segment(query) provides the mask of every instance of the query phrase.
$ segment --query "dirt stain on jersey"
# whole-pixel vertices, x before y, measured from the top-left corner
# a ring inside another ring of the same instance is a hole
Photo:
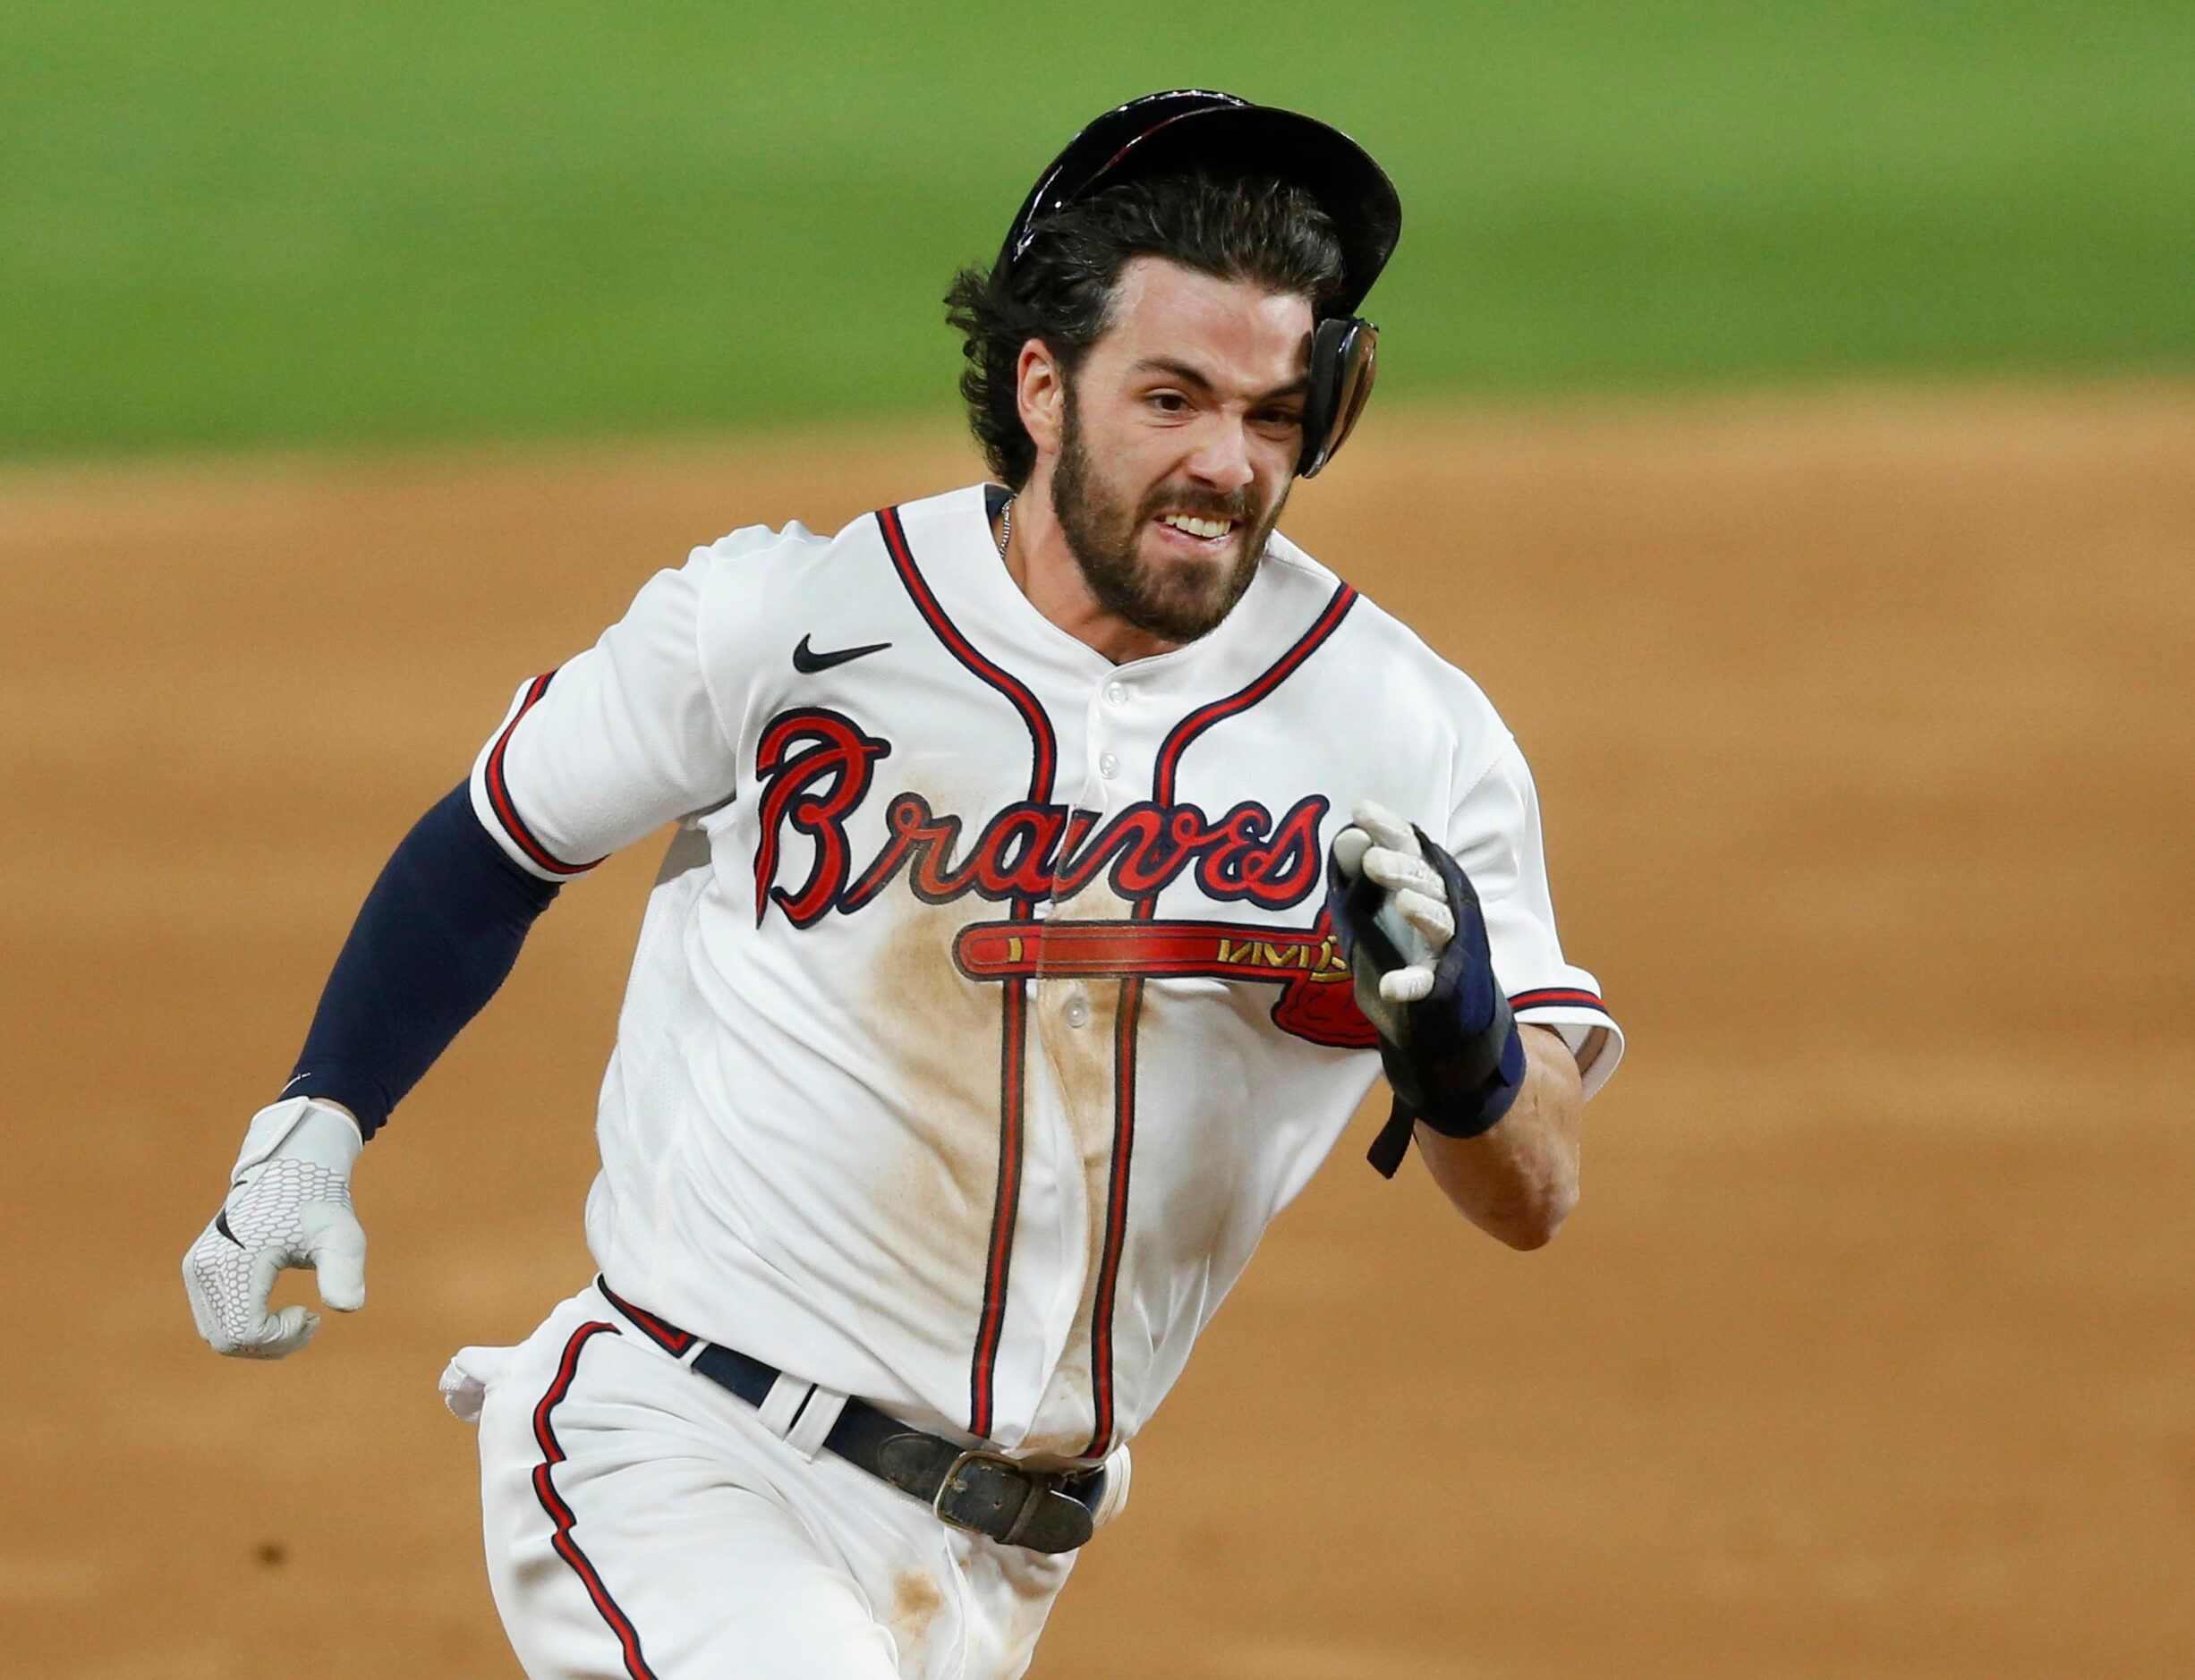
[[[892,892],[863,913],[889,918],[889,927],[869,965],[867,1022],[905,1124],[878,1144],[875,1204],[892,1227],[885,1243],[911,1278],[972,1310],[979,1302],[1000,1184],[1005,981],[969,980],[953,960],[954,938],[968,921],[1000,919],[1002,907],[972,900],[935,906]],[[1025,1129],[1065,1123],[1066,1133],[1046,1141],[1080,1181],[1081,1296],[1069,1335],[1038,1410],[1037,1427],[1017,1448],[1049,1461],[1065,1461],[1084,1451],[1093,1426],[1091,1332],[1110,1201],[1118,1111],[1118,1042],[1123,985],[1118,978],[1039,979],[1025,982],[1023,1123]],[[1129,906],[1101,882],[1050,912],[1079,920],[1127,919]]]
[[[1042,1052],[1073,1130],[1088,1183],[1101,1219],[1104,1175],[1110,1160],[1116,1117],[1117,1036],[1123,983],[1108,976],[1085,979],[1039,979],[1036,987],[1038,1006],[1034,1013]],[[1129,906],[1101,882],[1058,905],[1051,913],[1059,920],[1127,921]]]
[[[1038,980],[1034,989],[1034,1046],[1044,1066],[1029,1070],[1034,1077],[1048,1072],[1070,1127],[1085,1174],[1102,1171],[1103,1160],[1110,1157],[1116,1116],[1116,1039],[1122,986],[1115,980],[1102,979]]]
[[[1035,1413],[1035,1425],[1017,1449],[1042,1462],[1064,1462],[1085,1450],[1093,1426],[1091,1329],[1105,1235],[1119,1110],[1119,1037],[1124,986],[1117,978],[1040,980],[1034,1016],[1042,1069],[1056,1090],[1079,1166],[1084,1193],[1083,1287],[1074,1325]],[[1100,882],[1053,910],[1053,915],[1079,921],[1127,920],[1129,906]]]
[[[941,1285],[980,1275],[997,1186],[1000,1078],[1000,1004],[998,986],[962,976],[951,957],[953,940],[967,916],[958,907],[925,905],[911,896],[881,901],[865,913],[889,918],[889,927],[870,968],[864,1023],[878,1050],[881,1073],[893,1087],[886,1095],[904,1121],[898,1136],[879,1139],[879,1210],[904,1235],[910,1260],[926,1258],[924,1268]]]
[[[889,1620],[906,1656],[908,1646],[920,1646],[928,1640],[937,1616],[944,1607],[944,1596],[935,1579],[925,1574],[910,1571],[896,1575]]]

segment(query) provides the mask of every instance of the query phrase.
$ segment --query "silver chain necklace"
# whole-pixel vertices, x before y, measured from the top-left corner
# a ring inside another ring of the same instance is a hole
[[[998,543],[998,549],[1001,560],[1005,560],[1010,539],[1011,524],[1011,510],[1015,497],[1009,496],[1001,510],[1001,525]]]

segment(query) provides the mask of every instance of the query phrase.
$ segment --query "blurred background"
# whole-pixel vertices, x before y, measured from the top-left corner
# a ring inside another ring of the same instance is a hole
[[[1034,1673],[1041,1676],[2171,1676],[2195,1673],[2195,1136],[2188,1129],[2195,784],[2195,24],[2184,4],[1664,4],[758,7],[14,1],[0,13],[0,1065],[10,1139],[0,1330],[20,1352],[0,1392],[0,1671],[124,1678],[514,1673],[479,1565],[472,1440],[431,1393],[455,1345],[517,1339],[579,1281],[592,1102],[655,851],[641,845],[559,902],[503,994],[416,1092],[360,1169],[374,1302],[281,1368],[217,1361],[193,1339],[176,1274],[251,1113],[286,1073],[331,956],[388,847],[465,767],[521,680],[588,644],[651,571],[740,523],[843,521],[974,477],[939,299],[957,264],[988,259],[1038,167],[1091,115],[1154,87],[1213,85],[1334,121],[1383,159],[1406,203],[1404,243],[1367,310],[1383,327],[1382,391],[1343,460],[1290,504],[1290,533],[1481,679],[1535,762],[1564,938],[1631,1031],[1631,1057],[1588,1116],[1584,1206],[1551,1250],[1516,1257],[1462,1228],[1414,1166],[1390,1186],[1359,1164],[1371,1115],[1275,1231],[1137,1452],[1136,1503],[1081,1560]]]
[[[1140,1],[1038,14],[1025,5],[817,6],[365,4],[323,11],[243,0],[15,0],[0,17],[0,450],[24,456],[157,448],[646,434],[951,415],[956,355],[937,302],[956,265],[990,258],[1040,165],[1092,114],[1157,85],[1214,86],[1313,110],[1363,140],[1406,191],[1406,252],[1379,289],[1389,397],[1711,386],[1878,375],[2086,374],[2188,367],[2195,341],[2195,103],[2189,13],[2173,0],[1827,4],[1790,0],[1326,5]]]

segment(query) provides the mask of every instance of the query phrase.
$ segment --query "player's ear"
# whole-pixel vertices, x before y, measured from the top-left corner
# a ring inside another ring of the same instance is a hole
[[[1017,363],[1017,402],[1020,419],[1040,455],[1058,454],[1064,424],[1065,386],[1062,369],[1042,341],[1033,337],[1023,345]]]

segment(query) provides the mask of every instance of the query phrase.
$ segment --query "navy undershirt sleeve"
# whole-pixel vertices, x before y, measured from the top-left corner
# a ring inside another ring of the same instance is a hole
[[[510,972],[531,926],[559,890],[515,864],[482,827],[472,808],[468,785],[462,784],[425,814],[396,848],[373,886],[335,963],[285,1096],[311,1095],[338,1101],[355,1114],[368,1139],[468,1022],[483,1007]]]

